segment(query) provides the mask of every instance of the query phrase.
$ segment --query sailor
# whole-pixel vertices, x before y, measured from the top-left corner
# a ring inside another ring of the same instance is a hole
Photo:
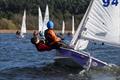
[[[51,50],[51,47],[45,44],[45,41],[39,38],[39,33],[36,31],[34,31],[33,36],[31,39],[31,41],[36,47],[38,51],[47,51]]]
[[[16,33],[16,35],[20,35],[20,31],[17,30]]]
[[[38,32],[36,31],[34,31],[33,36],[31,39],[31,41],[36,47],[38,51],[48,51],[54,49],[59,49],[62,45],[62,47],[66,47],[67,45],[62,42],[60,38],[56,35],[53,29],[54,27],[54,23],[51,21],[50,20],[47,24],[48,29],[46,30],[45,31],[44,36],[45,34],[45,39],[41,39]]]
[[[53,29],[54,27],[54,23],[52,21],[48,21],[47,26],[47,28],[49,29],[45,30],[44,36],[45,34],[46,43],[49,47],[50,45],[52,49],[56,49],[60,47],[61,45],[61,38],[59,38],[56,34]]]
[[[20,35],[20,31],[17,30],[16,33],[16,37],[19,37]]]

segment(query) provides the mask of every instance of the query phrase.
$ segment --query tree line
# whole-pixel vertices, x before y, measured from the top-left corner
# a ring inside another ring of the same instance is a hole
[[[21,26],[21,22],[24,9],[26,9],[27,13],[27,23],[28,29],[37,29],[38,23],[38,7],[40,7],[42,12],[43,18],[44,16],[45,11],[47,3],[49,7],[50,17],[50,19],[54,21],[56,26],[55,28],[57,29],[61,29],[62,21],[62,20],[66,20],[65,21],[67,27],[65,28],[70,29],[71,29],[71,19],[73,14],[75,17],[75,24],[76,24],[75,26],[77,27],[89,4],[90,0],[0,0],[0,29],[19,29]],[[8,24],[7,26],[3,24]]]

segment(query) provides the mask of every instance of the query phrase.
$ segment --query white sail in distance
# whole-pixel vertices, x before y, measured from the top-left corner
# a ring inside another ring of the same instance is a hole
[[[22,21],[21,32],[21,36],[24,37],[24,33],[26,33],[26,10],[24,10],[24,13]]]
[[[120,4],[115,5],[114,3],[113,5],[111,1],[109,5],[110,6],[105,7],[104,5],[103,7],[104,3],[103,0],[93,0],[92,5],[90,8],[89,12],[85,21],[85,23],[83,27],[84,29],[83,28],[82,33],[81,35],[83,39],[85,39],[97,41],[104,42],[111,45],[118,46],[120,47]],[[120,3],[120,0],[118,0],[119,1]]]
[[[75,32],[74,21],[74,16],[72,16],[72,34],[73,36]]]
[[[39,32],[42,31],[43,23],[42,17],[42,13],[40,7],[38,9],[38,17],[39,15],[38,20],[38,30]]]
[[[46,5],[45,17],[44,18],[43,29],[42,27],[43,33],[47,28],[47,24],[49,20],[49,12],[48,5]]]
[[[62,26],[62,34],[66,33],[65,32],[65,23],[63,19]]]

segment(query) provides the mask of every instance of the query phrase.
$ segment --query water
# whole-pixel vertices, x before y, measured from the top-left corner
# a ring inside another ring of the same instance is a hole
[[[80,75],[79,72],[80,71],[79,69],[69,68],[65,66],[59,65],[55,65],[54,63],[54,59],[56,51],[54,50],[53,50],[49,52],[38,52],[35,47],[35,46],[31,44],[30,40],[31,36],[31,34],[29,34],[23,39],[17,39],[15,35],[16,34],[0,34],[0,80],[120,80],[120,69],[119,67],[115,68],[95,69],[91,69],[88,73],[87,71],[84,75]],[[120,53],[119,55],[120,49],[118,48],[117,48],[105,45],[101,45],[101,43],[94,45],[94,43],[90,43],[87,49],[85,50],[90,52],[92,56],[94,56],[104,61],[120,65],[120,59],[119,61]],[[70,40],[70,37],[66,37],[67,40]]]

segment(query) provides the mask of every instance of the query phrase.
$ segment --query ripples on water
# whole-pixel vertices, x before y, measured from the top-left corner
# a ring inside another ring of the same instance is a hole
[[[120,80],[120,69],[119,67],[115,68],[110,68],[92,69],[88,72],[82,75],[79,74],[80,69],[72,68],[62,65],[54,64],[54,59],[56,51],[54,50],[53,50],[49,52],[38,52],[34,46],[30,43],[31,34],[29,34],[23,39],[17,39],[15,35],[16,34],[0,34],[0,80]],[[92,56],[94,56],[104,61],[120,65],[120,59],[119,61],[120,53],[119,55],[120,50],[119,48],[111,47],[112,46],[101,45],[101,43],[99,43],[95,45],[92,45],[95,43],[90,43],[87,49],[85,50],[90,52]],[[66,37],[67,40],[70,40],[70,37]]]

